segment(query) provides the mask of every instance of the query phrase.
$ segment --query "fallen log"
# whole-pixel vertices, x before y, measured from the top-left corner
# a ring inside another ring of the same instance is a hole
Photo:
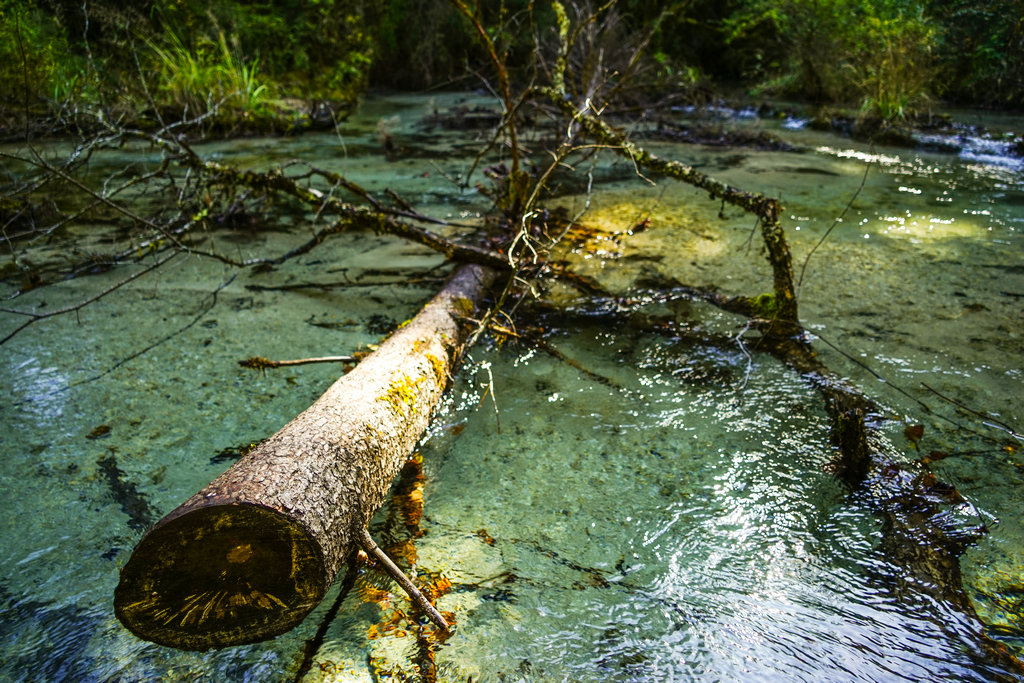
[[[385,500],[389,487],[421,436],[447,384],[465,336],[459,318],[469,316],[494,277],[493,271],[474,265],[461,266],[433,300],[353,370],[336,382],[310,407],[207,486],[159,521],[143,536],[123,570],[115,594],[115,613],[126,627],[141,638],[180,649],[201,650],[260,641],[284,633],[298,624],[320,602],[349,556],[366,542],[366,525]]]

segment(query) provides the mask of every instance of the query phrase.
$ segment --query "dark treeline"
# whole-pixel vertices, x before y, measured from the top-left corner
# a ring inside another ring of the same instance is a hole
[[[0,0],[0,124],[9,131],[29,117],[67,121],[86,111],[136,118],[201,114],[214,109],[231,123],[258,128],[261,121],[281,123],[284,113],[325,118],[348,107],[369,86],[421,89],[431,87],[477,87],[488,63],[470,23],[445,0],[329,0],[305,1],[178,0],[85,2],[65,0]],[[581,0],[569,11],[595,12],[608,51],[642,36],[648,41],[644,59],[631,74],[633,81],[651,89],[702,97],[723,91],[849,107],[886,119],[911,117],[941,101],[1011,108],[1024,107],[1024,22],[1018,0],[707,0],[676,1],[620,0],[609,7]],[[544,0],[479,0],[475,8],[514,76],[530,79],[535,46],[554,39],[555,12]]]

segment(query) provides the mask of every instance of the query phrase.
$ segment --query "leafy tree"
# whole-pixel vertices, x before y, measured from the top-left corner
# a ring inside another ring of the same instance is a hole
[[[937,39],[937,27],[925,16],[923,6],[916,0],[788,0],[782,4],[755,0],[742,6],[725,20],[726,44],[743,51],[745,41],[755,41],[754,52],[761,80],[759,91],[801,95],[820,102],[858,102],[866,113],[888,118],[901,118],[927,99],[927,88],[933,72],[933,54]]]
[[[491,64],[470,20],[445,0],[248,0],[158,0],[142,4],[119,0],[88,4],[73,0],[0,0],[0,125],[11,133],[25,117],[56,120],[59,130],[82,123],[82,111],[140,119],[152,108],[200,113],[216,100],[229,132],[238,125],[261,128],[281,119],[276,104],[287,99],[306,103],[310,113],[351,106],[370,83],[414,89],[479,82]],[[593,16],[590,32],[604,36],[598,50],[623,50],[631,37],[643,36],[645,62],[629,65],[632,81],[663,93],[694,93],[694,84],[739,82],[755,92],[799,97],[822,103],[858,105],[865,116],[889,120],[907,117],[928,104],[931,93],[960,101],[1010,106],[1024,105],[1024,24],[1018,0],[728,0],[620,0],[608,3],[581,0],[567,6],[569,13]],[[557,35],[554,6],[546,0],[480,0],[471,4],[474,18],[486,32],[511,79],[524,82],[536,79],[534,48],[550,46]]]

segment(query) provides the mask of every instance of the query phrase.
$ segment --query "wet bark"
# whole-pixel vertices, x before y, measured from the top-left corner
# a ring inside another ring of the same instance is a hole
[[[960,566],[960,556],[989,530],[979,515],[977,526],[967,525],[954,512],[967,502],[954,486],[938,479],[925,468],[895,460],[887,453],[886,442],[877,425],[883,411],[874,401],[823,364],[810,344],[801,338],[779,339],[765,336],[756,348],[770,353],[793,369],[819,390],[830,418],[832,440],[839,453],[833,472],[877,512],[883,522],[880,549],[882,557],[903,571],[886,579],[897,598],[903,600],[922,594],[947,603],[977,623],[976,637],[982,653],[971,653],[972,658],[997,665],[1016,676],[1024,672],[1024,664],[1002,643],[989,636],[964,586]],[[941,628],[954,629],[954,625],[941,624]]]
[[[493,272],[472,264],[460,268],[436,297],[405,325],[298,417],[159,522],[141,540],[123,570],[115,595],[115,611],[124,625],[143,639],[182,649],[202,650],[265,640],[295,627],[322,599],[345,561],[358,546],[368,521],[384,502],[392,481],[413,450],[447,384],[465,334],[459,318],[469,315],[493,278]]]

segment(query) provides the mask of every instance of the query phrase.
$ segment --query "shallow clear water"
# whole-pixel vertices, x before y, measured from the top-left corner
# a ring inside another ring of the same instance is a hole
[[[609,381],[601,382],[549,354],[510,343],[475,348],[422,449],[426,482],[417,567],[453,581],[438,606],[455,614],[459,629],[435,653],[438,680],[997,680],[1004,674],[981,653],[975,620],[924,593],[907,593],[901,572],[880,550],[881,519],[829,474],[828,422],[817,394],[800,378],[769,357],[651,334],[641,324],[548,320],[554,348]],[[413,313],[435,285],[254,291],[245,286],[337,282],[375,268],[431,269],[440,261],[426,250],[383,237],[350,233],[268,274],[243,273],[184,256],[82,311],[34,324],[0,349],[0,383],[8,387],[0,478],[11,508],[0,522],[0,678],[14,680],[287,680],[295,671],[335,592],[299,628],[271,642],[207,653],[182,653],[140,641],[120,627],[110,607],[117,574],[147,524],[174,507],[229,465],[218,453],[268,436],[322,393],[338,369],[312,366],[256,374],[235,364],[251,355],[287,358],[349,353]],[[991,636],[1020,647],[1024,549],[1023,470],[1018,441],[940,397],[939,393],[1018,429],[1023,425],[1024,182],[1012,159],[882,149],[774,122],[748,124],[775,128],[803,151],[782,153],[650,144],[738,186],[782,196],[797,269],[869,173],[863,191],[808,264],[801,288],[801,314],[827,364],[850,377],[891,411],[887,432],[908,461],[934,451],[953,454],[931,466],[975,505],[992,530],[961,558],[965,587]],[[667,180],[650,186],[610,157],[595,169],[597,191],[584,223],[614,233],[651,218],[647,232],[599,238],[573,255],[580,270],[626,292],[641,278],[669,276],[746,295],[768,290],[768,274],[750,218]],[[414,124],[434,107],[452,106],[457,96],[374,98],[335,135],[219,143],[201,151],[258,167],[300,157],[344,174],[377,193],[387,186],[439,216],[473,217],[488,206],[479,194],[459,191],[443,177],[463,173],[484,133],[427,131]],[[372,680],[386,671],[417,678],[417,645],[411,628],[369,637],[388,613],[358,591],[347,597],[306,680]],[[242,255],[282,252],[309,233],[301,226],[217,236],[217,243]],[[21,308],[66,305],[123,277],[109,272],[29,292],[12,303]],[[736,337],[743,325],[702,305],[644,307]],[[398,161],[384,162],[377,136],[383,126],[405,150]],[[129,149],[96,162],[97,172],[140,157]],[[906,424],[924,424],[919,454],[902,434]],[[38,260],[63,258],[59,239],[32,252]],[[566,194],[557,203],[579,208],[583,197]],[[20,320],[3,315],[0,335]]]

